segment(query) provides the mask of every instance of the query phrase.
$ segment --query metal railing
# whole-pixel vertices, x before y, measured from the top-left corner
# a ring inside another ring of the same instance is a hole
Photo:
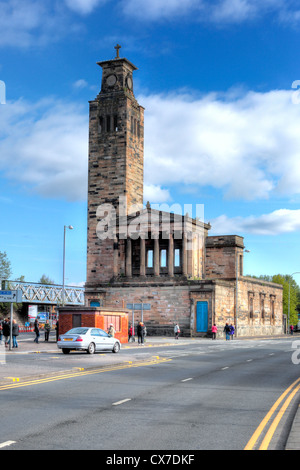
[[[22,292],[22,302],[37,304],[76,305],[84,305],[84,287],[66,286],[63,290],[63,286],[59,285],[50,285],[31,282],[26,282],[7,280],[2,280],[1,285],[1,290],[16,290],[20,289]]]

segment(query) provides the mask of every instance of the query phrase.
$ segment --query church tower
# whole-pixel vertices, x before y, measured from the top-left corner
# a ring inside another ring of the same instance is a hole
[[[143,204],[144,133],[144,108],[138,104],[133,91],[133,72],[138,69],[128,60],[119,56],[120,45],[116,45],[116,59],[99,62],[98,64],[102,69],[102,81],[101,90],[95,100],[90,102],[89,123],[88,204],[87,274],[87,285],[95,285],[102,282],[108,282],[114,275],[113,259],[117,241],[110,238],[104,240],[100,239],[96,232],[99,219],[97,215],[97,209],[105,204],[112,205],[119,216],[119,203],[125,204],[126,212],[130,213],[132,207]]]

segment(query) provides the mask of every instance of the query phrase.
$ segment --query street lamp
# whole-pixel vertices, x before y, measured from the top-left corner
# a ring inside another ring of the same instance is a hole
[[[290,315],[290,289],[291,279],[289,279],[289,285],[288,302],[288,322],[287,335],[289,331]],[[300,274],[300,272],[295,272],[290,275],[290,278],[292,278],[294,274]]]
[[[237,331],[238,323],[238,284],[238,273],[239,267],[238,258],[239,252],[236,252],[236,293],[235,291],[236,297],[235,302],[236,306],[235,325],[235,332],[236,338],[238,335]],[[247,253],[250,253],[250,250],[248,250],[244,248],[243,251],[243,252]]]
[[[68,226],[65,225],[64,228],[63,249],[63,283],[62,300],[62,304],[64,307],[65,299],[65,251],[66,233],[66,229],[72,230],[73,228],[74,227],[70,225]]]

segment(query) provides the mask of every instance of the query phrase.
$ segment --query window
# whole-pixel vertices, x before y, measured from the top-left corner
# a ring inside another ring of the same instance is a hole
[[[265,317],[265,308],[264,301],[264,297],[261,297],[261,318],[264,319]]]
[[[112,323],[115,330],[117,332],[121,331],[121,317],[119,316],[113,315],[115,316],[108,315],[106,316],[105,314],[104,321],[104,330],[107,331],[108,331],[110,324]]]
[[[99,120],[99,133],[102,133],[104,130],[104,121],[103,117],[100,117]]]
[[[147,268],[153,268],[153,250],[148,250],[147,253]]]
[[[110,115],[107,115],[106,120],[106,131],[109,132],[111,131],[111,119]]]
[[[249,298],[249,318],[252,319],[253,319],[253,307],[254,301],[253,296],[250,295]]]
[[[114,115],[114,132],[117,132],[118,130],[118,116],[116,115]]]
[[[174,258],[174,265],[175,267],[179,267],[181,266],[180,253],[181,250],[179,249],[175,249]]]
[[[167,251],[166,249],[162,249],[160,252],[160,267],[165,268],[167,267]]]

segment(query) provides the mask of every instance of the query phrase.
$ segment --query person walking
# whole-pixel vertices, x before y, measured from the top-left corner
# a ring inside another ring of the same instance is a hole
[[[58,341],[59,333],[59,322],[57,319],[55,328],[56,332],[56,342]]]
[[[215,323],[212,327],[212,339],[215,340],[216,338],[216,336],[218,329]]]
[[[294,331],[294,326],[292,325],[290,325],[290,334],[293,335]]]
[[[12,332],[13,348],[18,348],[17,337],[19,334],[19,327],[15,319],[13,321]]]
[[[235,334],[235,329],[232,323],[230,326],[230,339],[233,340],[234,332]]]
[[[226,340],[230,340],[230,325],[229,327],[228,323],[226,323],[223,331],[225,332]]]
[[[111,323],[108,330],[108,334],[112,337],[116,336],[115,335],[115,330],[113,324]]]
[[[178,323],[176,323],[174,327],[174,329],[175,339],[179,340],[178,339],[180,331],[180,329]]]
[[[44,326],[45,342],[48,342],[49,338],[49,335],[51,330],[51,326],[48,319],[47,321],[46,319],[46,322]]]
[[[133,342],[135,341],[134,337],[134,333],[132,324],[131,323],[129,328],[128,335],[128,342]]]
[[[2,345],[3,331],[3,319],[1,319],[0,322],[0,345]]]
[[[8,347],[8,342],[10,335],[10,326],[9,322],[7,318],[5,318],[3,322],[2,329],[3,327],[3,334],[5,343],[5,347]]]
[[[145,326],[143,322],[139,322],[138,326],[137,327],[138,344],[144,345],[142,344],[144,344]]]
[[[38,345],[39,342],[39,338],[40,334],[39,329],[40,331],[38,319],[36,319],[34,323],[34,331],[36,335],[36,336],[34,340]]]

